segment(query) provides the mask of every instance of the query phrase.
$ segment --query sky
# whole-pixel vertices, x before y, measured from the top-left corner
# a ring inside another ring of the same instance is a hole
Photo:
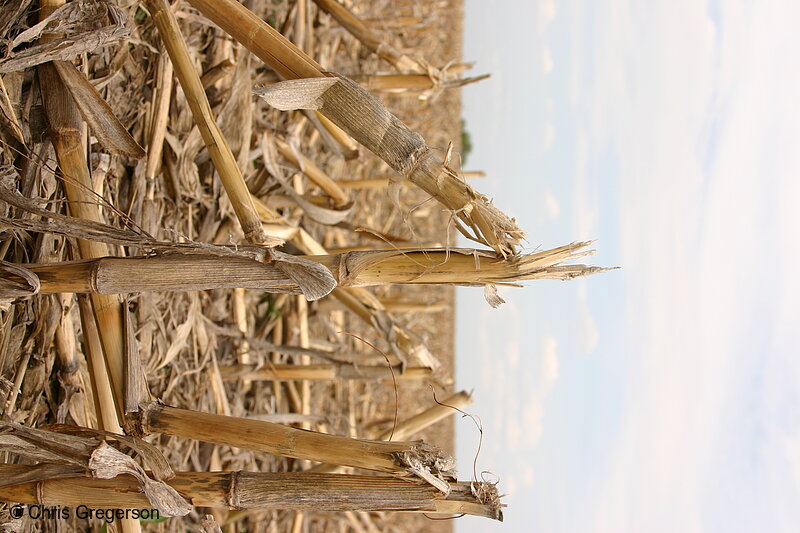
[[[464,60],[476,62],[474,73],[491,72],[491,79],[463,88],[463,115],[474,147],[463,168],[489,174],[472,184],[528,231],[528,251],[552,248],[577,240],[596,239],[592,264],[622,268],[570,282],[538,281],[500,291],[507,304],[491,310],[479,289],[458,289],[457,386],[474,392],[473,411],[485,425],[477,475],[498,480],[508,506],[505,524],[497,526],[482,519],[462,518],[455,523],[457,532],[800,532],[800,284],[795,274],[800,271],[800,40],[800,3],[794,1],[670,0],[466,0]],[[469,418],[457,422],[457,455],[462,478],[470,478],[479,435]]]

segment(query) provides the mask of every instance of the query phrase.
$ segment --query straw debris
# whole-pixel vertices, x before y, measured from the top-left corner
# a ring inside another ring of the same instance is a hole
[[[16,36],[6,51],[5,57],[0,60],[0,73],[19,71],[51,61],[65,61],[114,43],[128,36],[130,32],[127,22],[127,16],[124,11],[111,3],[100,0],[76,0],[67,3],[55,10],[41,22]],[[14,50],[22,44],[36,40],[46,33],[64,35],[49,42],[37,44],[20,50]],[[17,9],[18,13],[24,12],[20,5]]]

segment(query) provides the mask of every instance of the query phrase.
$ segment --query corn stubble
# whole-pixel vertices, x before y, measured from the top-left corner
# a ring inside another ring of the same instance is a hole
[[[195,526],[255,531],[348,528],[373,531],[397,527],[387,512],[411,513],[410,529],[434,528],[419,513],[469,514],[502,521],[502,504],[495,484],[456,479],[453,459],[439,447],[413,438],[439,434],[439,442],[452,440],[451,415],[473,401],[463,390],[434,403],[429,387],[451,389],[452,365],[438,325],[452,319],[452,285],[483,286],[490,305],[502,303],[494,287],[541,279],[565,280],[605,270],[574,261],[592,253],[586,241],[534,253],[520,253],[523,231],[464,179],[451,150],[436,150],[458,132],[458,94],[449,90],[478,80],[460,77],[468,66],[443,57],[442,43],[453,43],[452,12],[439,6],[420,19],[415,2],[398,0],[380,25],[333,0],[247,3],[255,12],[232,0],[188,0],[194,11],[159,0],[119,8],[97,0],[41,1],[42,25],[23,31],[32,14],[30,2],[15,0],[0,14],[0,36],[7,47],[0,63],[0,231],[0,400],[1,500],[28,504],[153,509],[175,518],[157,527],[172,532]],[[449,229],[456,229],[481,248],[454,249]],[[47,128],[30,113],[39,87]],[[115,525],[122,531],[142,531],[140,522],[124,518]],[[376,29],[404,26],[406,43]],[[260,84],[253,96],[239,80]],[[291,415],[296,427],[271,420]],[[392,92],[381,101],[371,90]],[[433,125],[450,120],[449,132]],[[196,507],[209,508],[200,522]]]

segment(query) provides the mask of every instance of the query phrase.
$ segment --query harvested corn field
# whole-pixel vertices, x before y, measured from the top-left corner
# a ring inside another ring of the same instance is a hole
[[[447,531],[452,522],[431,520],[469,514],[501,521],[503,508],[496,485],[478,480],[465,467],[458,477],[452,459],[452,416],[471,402],[470,394],[453,390],[453,285],[484,287],[489,305],[500,305],[494,286],[536,279],[567,279],[601,270],[572,262],[588,253],[586,241],[528,255],[518,253],[523,231],[487,199],[460,166],[459,86],[472,82],[460,57],[460,2],[385,2],[188,0],[109,3],[97,0],[11,0],[0,15],[0,134],[2,138],[0,177],[0,302],[0,387],[3,521],[19,531],[99,529],[110,515],[118,531]],[[116,510],[112,514],[79,515],[81,507]],[[144,520],[143,509],[155,509],[162,520]],[[457,233],[475,248],[454,248]],[[61,509],[45,517],[31,511],[42,507]]]

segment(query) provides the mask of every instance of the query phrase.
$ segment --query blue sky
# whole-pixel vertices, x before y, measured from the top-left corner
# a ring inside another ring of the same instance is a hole
[[[463,89],[464,115],[475,147],[464,168],[487,171],[488,177],[474,183],[527,230],[530,249],[555,247],[579,239],[598,239],[592,263],[623,269],[567,283],[539,282],[501,292],[508,303],[495,311],[482,302],[481,290],[460,289],[457,339],[459,388],[474,389],[474,411],[482,417],[486,431],[479,466],[498,475],[509,506],[506,523],[496,531],[599,532],[800,531],[800,291],[795,273],[800,271],[800,214],[795,205],[800,196],[800,38],[794,26],[800,18],[800,3],[788,2],[593,0],[515,2],[466,0],[465,57],[493,78]],[[468,476],[478,437],[468,421],[459,421],[458,454],[463,477]],[[493,526],[477,519],[460,519],[457,531],[494,531]]]

